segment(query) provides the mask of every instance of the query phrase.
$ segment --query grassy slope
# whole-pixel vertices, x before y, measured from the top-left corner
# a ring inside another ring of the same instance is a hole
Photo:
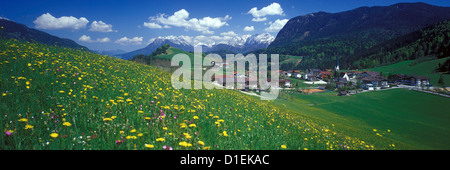
[[[412,60],[404,61],[390,65],[382,66],[374,68],[368,69],[364,69],[367,70],[372,71],[383,72],[383,75],[387,75],[390,73],[395,74],[399,73],[406,74],[412,74],[422,76],[427,76],[431,78],[430,83],[435,86],[439,85],[437,84],[438,81],[441,74],[439,73],[432,73],[435,68],[437,68],[439,62],[440,63],[444,63],[448,58],[449,57],[445,58],[433,60],[423,62],[413,65],[409,65],[415,61],[416,60]],[[443,74],[444,80],[446,82],[450,82],[450,75],[448,74]]]
[[[19,42],[15,40],[0,40],[0,69],[1,73],[0,90],[1,95],[0,100],[0,144],[0,149],[162,149],[164,145],[179,149],[284,149],[324,149],[393,149],[387,145],[375,145],[352,138],[327,123],[317,122],[294,113],[281,107],[274,106],[272,102],[262,101],[233,90],[176,90],[171,87],[170,74],[152,67],[84,51],[59,48],[40,44]]]
[[[278,99],[275,103],[281,106],[285,106],[303,116],[308,116],[315,120],[321,120],[325,122],[333,122],[335,126],[348,134],[353,134],[363,140],[378,144],[395,143],[399,149],[449,149],[450,139],[450,116],[447,111],[450,110],[450,99],[423,93],[401,89],[393,89],[391,90],[364,93],[351,96],[339,97],[332,93],[327,93],[312,95],[303,95],[295,94],[283,95],[285,99],[292,98],[288,100]],[[391,132],[387,132],[388,128]],[[373,129],[377,130],[375,133]]]

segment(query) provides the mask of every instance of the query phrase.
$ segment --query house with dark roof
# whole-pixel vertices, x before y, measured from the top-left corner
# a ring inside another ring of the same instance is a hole
[[[371,84],[378,89],[382,87],[385,88],[389,87],[388,83],[388,79],[383,76],[382,76],[378,75],[380,76],[375,76],[363,77],[360,79],[363,84]]]
[[[415,86],[426,86],[430,85],[429,80],[430,82],[430,78],[426,76],[413,76],[405,74],[394,74],[396,75],[392,75],[388,78],[391,83],[408,85]]]

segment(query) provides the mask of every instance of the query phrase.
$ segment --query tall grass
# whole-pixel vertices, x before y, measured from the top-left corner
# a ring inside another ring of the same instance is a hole
[[[0,149],[23,149],[30,150],[49,149],[86,150],[95,149],[206,149],[233,150],[256,149],[269,150],[288,149],[382,149],[391,148],[375,148],[369,144],[341,133],[330,124],[319,124],[306,118],[295,116],[288,110],[274,105],[269,101],[262,101],[233,90],[177,90],[172,88],[170,81],[170,74],[152,67],[89,52],[14,40],[0,40],[0,69],[1,73],[0,92],[0,114]]]

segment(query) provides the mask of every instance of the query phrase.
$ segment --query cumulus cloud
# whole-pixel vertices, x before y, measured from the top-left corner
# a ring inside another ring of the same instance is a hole
[[[268,19],[264,16],[273,15],[284,15],[283,9],[281,8],[280,4],[276,3],[273,3],[259,10],[257,9],[259,8],[255,7],[249,10],[247,14],[251,14],[254,18],[251,20],[257,22],[265,21]]]
[[[131,38],[123,37],[119,39],[114,42],[122,45],[138,45],[142,44],[143,38],[144,37],[135,37]]]
[[[149,20],[152,22],[144,22],[144,26],[150,28],[154,28],[158,29],[163,28],[169,28],[172,26],[179,27],[183,27],[188,30],[192,30],[200,32],[204,34],[211,34],[215,33],[209,29],[216,29],[228,25],[227,21],[232,18],[228,15],[224,17],[219,17],[213,18],[208,16],[199,19],[197,18],[189,18],[189,12],[184,9],[180,10],[175,12],[169,16],[164,14],[160,14],[154,17],[150,17]]]
[[[36,19],[36,20],[32,22],[34,23],[36,28],[45,29],[68,29],[77,30],[83,28],[85,28],[87,24],[89,22],[86,18],[82,17],[78,18],[71,16],[63,16],[59,18],[54,17],[49,13],[45,13],[47,14],[43,14]]]
[[[267,17],[264,17],[260,18],[253,18],[252,21],[256,22],[260,22],[268,20],[267,19]]]
[[[151,23],[145,22],[144,22],[143,26],[147,27],[148,28],[155,29],[159,29],[164,28],[162,26],[156,23],[150,22]]]
[[[271,23],[269,27],[265,29],[265,31],[270,32],[277,32],[282,29],[287,22],[288,22],[288,19],[281,19],[283,20],[278,19],[277,20],[272,23]]]
[[[254,31],[254,26],[245,26],[244,29],[244,31]]]
[[[112,29],[112,25],[111,24],[107,24],[102,21],[93,21],[90,26],[90,27],[89,31],[102,32],[117,32],[117,31]]]
[[[88,42],[92,42],[90,43],[94,42],[98,42],[103,43],[112,41],[107,37],[101,38],[99,38],[95,39],[97,40],[92,40],[90,36],[84,35],[82,35],[79,39],[79,41]]]
[[[237,36],[236,32],[235,34],[234,31],[227,31],[229,32],[224,32],[219,35],[226,36]]]

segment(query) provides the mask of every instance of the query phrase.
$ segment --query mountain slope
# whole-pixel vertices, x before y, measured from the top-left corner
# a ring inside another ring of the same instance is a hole
[[[389,6],[362,7],[347,11],[336,13],[319,12],[296,17],[289,20],[285,26],[281,29],[273,43],[269,47],[274,47],[282,45],[321,38],[326,38],[338,36],[346,36],[365,35],[368,37],[359,37],[364,39],[369,38],[377,41],[386,40],[399,35],[403,35],[410,32],[440,21],[445,20],[450,18],[450,7],[441,7],[430,5],[423,3],[401,3]]]
[[[446,20],[421,29],[399,37],[386,41],[360,53],[346,57],[342,61],[344,68],[355,69],[370,68],[382,65],[386,65],[408,60],[426,60],[442,58],[450,56],[450,20]]]
[[[34,29],[28,27],[22,24],[17,23],[6,19],[0,19],[0,27],[3,27],[0,32],[0,37],[8,39],[11,38],[28,41],[33,42],[37,42],[49,45],[55,45],[60,47],[64,47],[76,49],[83,49],[88,50],[88,48],[80,45],[78,44],[74,41],[69,39],[61,38],[57,37],[41,31]]]
[[[450,7],[439,7],[421,3],[402,3],[383,7],[363,7],[348,11],[337,13],[330,13],[320,12],[297,17],[291,19],[278,34],[276,39],[271,44],[264,52],[268,53],[291,54],[289,55],[303,56],[303,60],[296,68],[303,69],[316,67],[319,68],[333,68],[336,62],[336,55],[343,60],[348,56],[354,55],[365,51],[383,42],[412,32],[424,27],[450,18]]]
[[[185,51],[193,51],[193,47],[192,46],[188,44],[182,43],[167,39],[157,38],[151,43],[147,46],[141,49],[136,50],[128,53],[118,55],[123,59],[128,60],[139,54],[148,55],[149,55],[153,52],[159,47],[163,46],[164,44],[168,44],[173,47],[175,47],[181,49]]]

